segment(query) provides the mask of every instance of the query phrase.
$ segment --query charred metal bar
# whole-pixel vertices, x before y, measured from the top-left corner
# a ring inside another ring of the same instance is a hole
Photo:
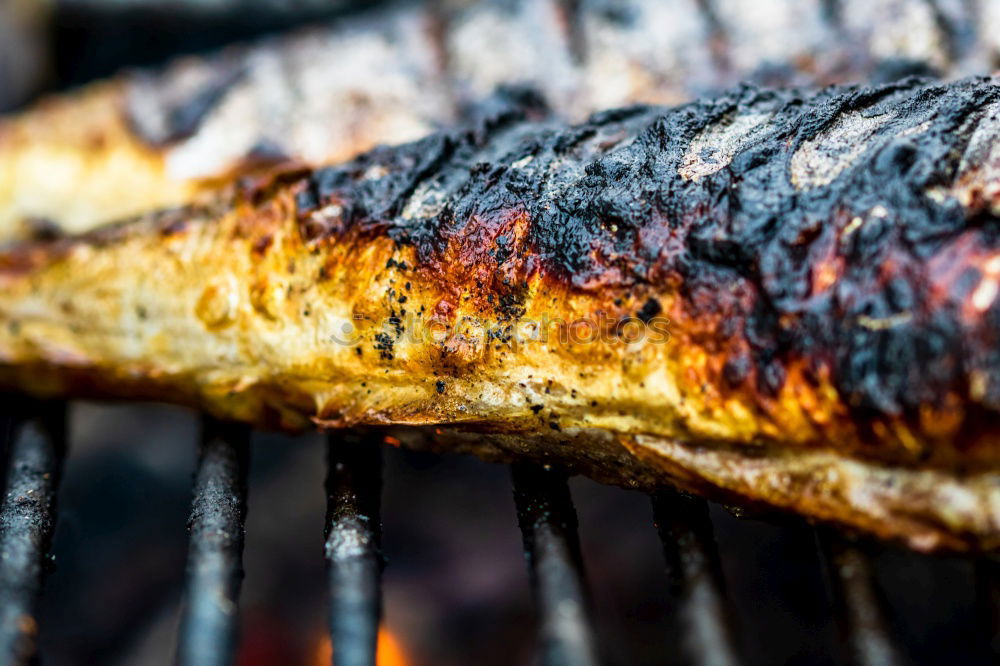
[[[335,666],[375,666],[377,636],[381,613],[381,574],[382,568],[380,507],[381,501],[381,436],[374,433],[339,433],[328,437],[327,507],[325,554],[327,562],[330,599],[329,627],[332,645],[332,661]]]
[[[233,662],[237,643],[238,613],[238,599],[243,576],[242,561],[246,507],[246,485],[249,431],[245,427],[204,419],[199,463],[195,475],[192,507],[189,521],[190,539],[184,608],[180,628],[177,662],[183,666],[219,666]]]
[[[702,665],[730,665],[739,663],[735,638],[725,601],[725,591],[721,566],[706,501],[671,490],[664,489],[652,497],[655,524],[662,542],[668,571],[671,596],[679,602],[677,618],[681,635],[685,637],[685,646],[690,663]]]
[[[65,404],[29,405],[26,415],[15,420],[7,474],[7,485],[0,512],[0,664],[28,664],[34,655],[37,624],[34,615],[35,605],[41,586],[55,521],[56,494],[65,452]]]
[[[534,594],[540,618],[540,663],[546,666],[578,666],[598,663],[592,631],[588,616],[581,554],[579,545],[577,519],[564,472],[533,465],[514,465],[512,469],[514,497]]]
[[[886,621],[880,592],[877,587],[869,557],[859,546],[824,530],[819,530],[817,534],[821,553],[825,560],[835,619],[848,652],[848,662],[854,666],[892,666],[900,663],[899,653],[893,641]]]

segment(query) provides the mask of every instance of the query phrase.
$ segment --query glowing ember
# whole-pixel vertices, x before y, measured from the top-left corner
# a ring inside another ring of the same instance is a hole
[[[379,630],[377,648],[377,666],[407,666],[412,663],[406,656],[398,639],[383,625]],[[323,635],[317,647],[312,663],[316,666],[329,666],[332,662],[332,646],[329,636]]]

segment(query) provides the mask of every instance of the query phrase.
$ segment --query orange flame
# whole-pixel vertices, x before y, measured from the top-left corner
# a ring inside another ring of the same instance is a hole
[[[410,666],[411,662],[406,656],[398,639],[383,625],[379,630],[377,641],[377,666]],[[332,646],[329,636],[324,635],[317,647],[313,664],[317,666],[330,666],[332,662]]]

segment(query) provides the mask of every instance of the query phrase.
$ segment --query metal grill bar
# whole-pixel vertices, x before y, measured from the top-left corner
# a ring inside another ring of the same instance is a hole
[[[677,619],[680,625],[680,635],[685,637],[685,647],[690,664],[727,666],[739,663],[734,635],[726,605],[722,571],[707,504],[704,500],[664,489],[652,497],[654,520],[662,542],[669,576],[671,596],[679,602]]]
[[[242,561],[246,507],[246,479],[247,475],[249,430],[241,426],[204,419],[199,463],[195,474],[192,507],[189,521],[190,539],[184,608],[180,627],[177,662],[183,666],[219,666],[232,663],[235,655],[238,624],[238,599],[243,576]]]
[[[849,662],[855,666],[893,666],[900,663],[899,654],[892,640],[884,614],[880,594],[876,586],[870,560],[858,545],[849,542],[826,530],[818,530],[817,535],[822,557],[826,562],[835,618],[847,650]]]
[[[30,413],[17,424],[9,460],[6,491],[0,511],[0,662],[7,664],[28,664],[34,654],[37,628],[34,612],[45,568],[45,561],[55,524],[56,495],[65,452],[65,403],[29,406]]]
[[[540,661],[545,666],[587,666],[598,663],[592,632],[588,617],[576,513],[572,503],[565,473],[547,468],[531,465],[513,465],[512,474],[515,503],[531,577],[533,591],[540,616]]]
[[[376,662],[376,648],[381,609],[381,573],[382,569],[380,508],[381,500],[381,436],[374,434],[339,433],[328,438],[327,512],[325,554],[327,562],[330,599],[329,627],[332,645],[332,661],[335,666],[374,666]]]

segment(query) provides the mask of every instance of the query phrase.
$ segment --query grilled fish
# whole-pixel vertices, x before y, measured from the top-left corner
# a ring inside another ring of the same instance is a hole
[[[976,78],[942,86],[917,79],[875,88],[831,87],[815,94],[747,86],[674,108],[639,106],[599,113],[581,124],[565,125],[529,90],[511,90],[473,124],[396,147],[381,147],[340,165],[243,181],[236,193],[72,237],[19,244],[0,253],[0,385],[45,396],[88,396],[169,400],[265,428],[403,425],[406,443],[570,466],[602,480],[643,488],[669,482],[729,501],[764,504],[904,541],[916,549],[995,549],[1000,538],[1000,80]]]
[[[291,162],[315,166],[349,159],[375,145],[411,141],[466,119],[467,109],[502,84],[529,84],[542,93],[553,110],[574,123],[601,109],[636,103],[672,104],[749,79],[771,85],[810,85],[880,78],[914,70],[954,75],[988,72],[999,50],[1000,3],[915,0],[757,0],[750,11],[737,0],[581,0],[517,0],[508,2],[408,4],[350,17],[325,27],[200,58],[185,58],[158,72],[133,73],[44,101],[23,114],[0,121],[0,240],[55,228],[78,233],[99,224],[162,207],[197,202],[212,195],[218,184],[250,169]]]

